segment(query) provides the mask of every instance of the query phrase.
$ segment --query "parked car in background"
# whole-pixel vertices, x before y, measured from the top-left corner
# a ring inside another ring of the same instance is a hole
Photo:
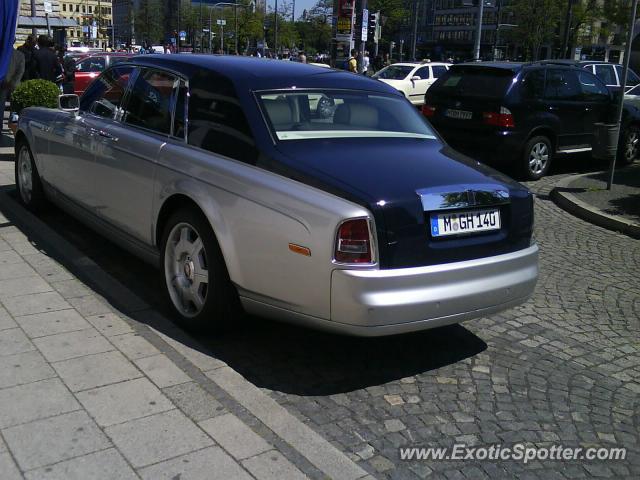
[[[577,61],[573,60],[556,59],[554,60],[546,60],[546,62],[568,65],[573,65],[584,69],[594,74],[603,81],[609,90],[616,94],[621,89],[622,75],[622,65],[618,64],[600,61],[588,60]],[[626,91],[627,91],[640,83],[640,77],[631,69],[629,69],[626,84]]]
[[[422,111],[441,135],[454,147],[476,154],[480,151],[491,160],[505,160],[515,164],[521,176],[532,181],[546,175],[555,156],[592,151],[595,139],[595,122],[612,122],[615,115],[615,103],[612,95],[603,82],[592,73],[576,66],[554,62],[514,63],[506,62],[458,64],[454,66],[427,91]],[[619,159],[625,163],[631,163],[637,155],[637,141],[631,133],[637,132],[640,118],[635,110],[626,107]]]
[[[103,53],[99,54],[93,54],[76,59],[76,69],[74,87],[74,93],[77,95],[82,95],[90,83],[96,78],[107,68],[118,63],[126,61],[133,56],[132,54],[118,53]]]
[[[447,71],[451,64],[447,63],[433,62],[423,62],[421,63],[395,63],[386,67],[375,73],[372,77],[390,85],[402,93],[415,105],[422,105],[426,91],[435,81]]]
[[[107,69],[81,98],[79,112],[33,108],[23,110],[16,138],[16,177],[20,200],[34,210],[49,198],[107,236],[160,268],[167,295],[179,321],[194,328],[232,322],[240,305],[248,312],[344,333],[369,336],[394,334],[436,327],[490,314],[522,303],[533,291],[538,273],[538,248],[533,238],[533,196],[525,187],[443,145],[423,117],[394,88],[364,76],[292,62],[268,61],[240,56],[145,55]]]

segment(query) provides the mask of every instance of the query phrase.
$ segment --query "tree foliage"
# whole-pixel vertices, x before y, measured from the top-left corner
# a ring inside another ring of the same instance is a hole
[[[552,43],[555,39],[555,35],[558,30],[564,11],[562,7],[566,3],[561,0],[514,0],[508,10],[513,13],[517,26],[508,33],[512,42],[523,46],[527,60],[537,60],[541,46],[547,43]]]
[[[153,44],[163,43],[164,39],[164,10],[162,0],[140,0],[134,14],[134,22],[135,34],[137,42],[147,41]]]

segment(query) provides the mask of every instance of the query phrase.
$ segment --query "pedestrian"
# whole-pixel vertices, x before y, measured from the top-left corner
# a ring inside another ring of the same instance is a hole
[[[349,57],[347,67],[348,67],[348,71],[352,73],[358,73],[358,52],[356,49],[352,49],[351,52],[351,56]]]
[[[25,66],[25,59],[23,54],[19,51],[12,47],[12,54],[6,75],[0,83],[0,118],[4,119],[4,113],[8,99],[9,101],[12,92],[20,82],[24,74]],[[0,123],[0,140],[2,137],[3,119]]]
[[[298,55],[298,62],[303,63],[307,63],[307,58],[304,52],[305,51],[300,51]]]
[[[370,64],[369,52],[365,50],[362,60],[362,65],[361,72],[363,75],[367,75],[368,73],[369,68]]]
[[[76,63],[73,57],[67,54],[67,50],[65,46],[61,46],[58,51],[59,59],[63,70],[62,75],[63,75],[62,84],[63,94],[73,94],[75,90],[74,88],[76,65]]]
[[[51,39],[46,35],[40,35],[37,42],[39,48],[34,54],[36,77],[42,79],[54,82],[61,72],[61,67],[57,57],[51,47]]]
[[[384,55],[383,64],[383,68],[392,64],[389,53],[385,53]]]
[[[25,68],[23,76],[22,81],[30,80],[31,79],[36,78],[37,73],[37,69],[36,64],[34,60],[34,55],[36,51],[36,37],[33,35],[29,35],[22,46],[18,47],[18,51],[19,51],[23,54],[25,62]]]

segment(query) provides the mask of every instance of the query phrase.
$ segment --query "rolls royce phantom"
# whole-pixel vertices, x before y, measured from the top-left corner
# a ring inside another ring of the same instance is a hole
[[[190,327],[217,326],[233,322],[242,311],[344,333],[367,336],[395,334],[431,328],[489,314],[518,305],[531,295],[538,276],[538,249],[533,238],[533,196],[525,187],[449,148],[410,103],[392,87],[362,76],[303,64],[242,57],[178,55],[145,55],[107,69],[83,94],[76,109],[29,108],[21,112],[16,139],[16,182],[21,201],[34,211],[51,200],[119,244],[159,267],[176,319]]]

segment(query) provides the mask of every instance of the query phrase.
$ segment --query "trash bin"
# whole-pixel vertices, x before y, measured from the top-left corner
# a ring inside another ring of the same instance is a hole
[[[596,159],[610,161],[616,156],[618,141],[618,124],[595,123],[594,142],[592,153],[592,157]]]

